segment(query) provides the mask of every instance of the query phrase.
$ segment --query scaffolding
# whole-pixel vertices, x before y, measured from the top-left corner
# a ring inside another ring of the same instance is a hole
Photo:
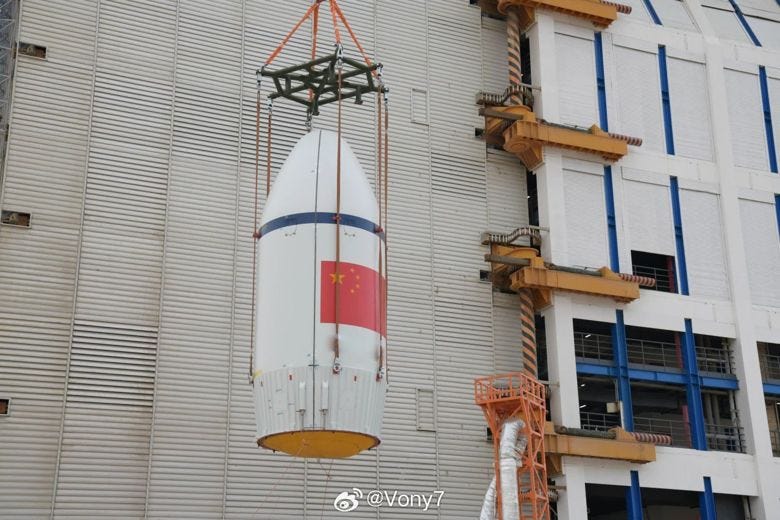
[[[16,32],[19,0],[0,0],[0,179],[2,179],[7,145],[12,88],[16,46],[15,36]]]

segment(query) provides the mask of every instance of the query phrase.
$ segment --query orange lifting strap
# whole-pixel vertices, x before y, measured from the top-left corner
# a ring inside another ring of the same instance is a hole
[[[377,96],[377,165],[376,194],[379,207],[378,231],[385,235],[384,248],[380,246],[378,260],[380,276],[387,279],[383,259],[387,256],[386,227],[387,223],[389,146],[389,115],[387,95],[388,90],[382,82],[381,65],[373,63],[368,57],[336,0],[328,0],[336,45],[335,53],[325,57],[317,58],[317,41],[319,30],[319,9],[326,0],[316,0],[270,55],[261,69],[257,71],[257,87],[255,147],[254,243],[252,265],[252,301],[250,342],[255,340],[255,276],[258,240],[258,202],[260,167],[260,115],[261,77],[271,77],[277,92],[268,95],[267,111],[266,182],[266,198],[270,190],[271,179],[272,125],[273,99],[283,97],[307,106],[307,128],[311,123],[311,117],[318,114],[319,105],[337,101],[337,107],[336,212],[334,218],[336,234],[336,272],[341,261],[340,232],[341,210],[342,100],[353,96],[358,104],[362,104],[362,95],[375,91]],[[275,71],[267,70],[294,35],[309,18],[312,22],[312,42],[309,62]],[[363,63],[343,56],[340,23],[345,28],[363,59]],[[334,291],[335,305],[334,373],[340,372],[339,353],[339,291]],[[386,377],[386,338],[384,346],[380,338],[377,380]],[[386,309],[387,303],[386,281],[380,288],[378,309]],[[250,345],[250,382],[254,381],[253,345]],[[297,95],[308,89],[308,98]],[[365,83],[353,79],[365,75]]]

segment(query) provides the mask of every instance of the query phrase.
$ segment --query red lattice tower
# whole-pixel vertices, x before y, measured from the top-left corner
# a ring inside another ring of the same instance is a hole
[[[520,418],[525,424],[522,432],[528,440],[527,448],[521,455],[521,460],[517,470],[518,492],[520,499],[520,520],[549,520],[550,516],[544,438],[546,411],[544,386],[532,376],[518,372],[479,378],[475,380],[475,401],[482,409],[492,433],[494,445],[494,469],[496,477],[496,486],[498,518],[502,518],[502,499],[501,495],[499,450],[501,426],[510,418]]]

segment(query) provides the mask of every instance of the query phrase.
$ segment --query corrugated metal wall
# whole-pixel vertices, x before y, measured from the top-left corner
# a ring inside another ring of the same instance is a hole
[[[675,149],[675,153],[681,156],[709,161],[713,160],[712,137],[712,128],[710,116],[710,105],[707,85],[705,64],[676,58],[668,58],[668,74]]]
[[[622,182],[624,195],[623,212],[630,250],[676,256],[672,220],[671,204],[668,186],[626,179],[626,168],[623,168],[624,177]]]
[[[728,280],[721,213],[717,194],[684,189],[679,192],[684,234],[688,279],[691,295],[719,299],[728,299],[730,295]]]
[[[339,491],[353,487],[417,491],[447,489],[442,512],[388,508],[353,512],[354,518],[475,517],[491,474],[491,449],[481,411],[473,405],[473,377],[519,367],[519,324],[514,297],[493,294],[489,283],[480,280],[484,252],[479,234],[487,229],[506,230],[528,223],[524,168],[508,154],[487,151],[473,130],[482,124],[472,101],[478,89],[503,90],[506,80],[493,74],[505,61],[504,25],[481,19],[479,10],[464,1],[341,2],[367,51],[384,62],[391,87],[390,388],[382,447],[347,462],[301,461],[259,450],[254,444],[254,418],[248,377],[255,113],[254,71],[309,2],[222,2],[218,10],[206,0],[42,2],[28,0],[22,18],[22,40],[47,46],[47,60],[20,58],[3,204],[33,213],[33,229],[0,229],[0,287],[5,305],[2,315],[2,392],[13,395],[13,414],[0,424],[3,486],[15,492],[0,494],[0,517],[102,517],[263,518],[340,517],[331,504]],[[362,108],[347,104],[345,133],[367,171],[375,168],[374,100],[369,98]],[[276,171],[303,129],[303,111],[286,103],[276,103],[273,164]],[[281,64],[306,59],[308,28],[279,60]],[[333,127],[336,110],[326,109],[317,124]]]
[[[598,173],[599,165],[593,163],[593,168],[566,169],[563,174],[564,182],[566,213],[568,260],[569,264],[584,267],[593,267],[598,268],[609,264],[607,243],[606,214],[603,184],[604,180],[602,174]]]
[[[780,278],[776,275],[777,267],[780,263],[780,248],[777,241],[777,223],[774,205],[770,203],[754,200],[740,199],[739,203],[744,245],[747,253],[748,276],[752,299],[755,304],[774,307],[780,307]]]
[[[9,518],[47,517],[52,506],[52,492],[58,457],[68,354],[71,333],[76,272],[78,264],[84,184],[87,168],[94,75],[97,9],[94,1],[57,2],[29,0],[21,16],[20,39],[38,42],[50,48],[46,61],[20,56],[18,62],[6,167],[2,197],[2,208],[30,212],[33,216],[31,229],[0,228],[0,347],[4,355],[0,367],[0,383],[4,393],[11,397],[11,415],[0,423],[0,468],[0,511]]]
[[[596,85],[594,47],[592,39],[586,39],[565,34],[556,33],[555,37],[557,73],[561,79],[559,87],[560,111],[560,123],[571,124],[587,128],[598,122],[598,117],[596,95]]]
[[[768,158],[764,126],[762,125],[763,117],[762,105],[759,82],[757,72],[751,73],[727,69],[725,73],[727,93],[729,101],[728,108],[732,139],[732,147],[735,165],[744,167],[768,170]]]
[[[616,45],[613,49],[616,69],[620,72],[614,80],[616,84],[614,91],[618,101],[617,112],[617,128],[613,129],[627,135],[643,138],[642,150],[664,152],[664,141],[658,63],[656,54]]]

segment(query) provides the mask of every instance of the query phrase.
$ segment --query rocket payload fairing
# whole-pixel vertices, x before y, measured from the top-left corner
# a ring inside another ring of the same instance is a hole
[[[384,376],[386,331],[384,241],[376,199],[355,154],[343,139],[341,143],[340,208],[337,208],[337,176],[338,136],[332,131],[312,130],[295,145],[275,181],[262,216],[258,245],[256,325],[252,373],[257,423],[257,441],[260,446],[295,456],[334,458],[348,457],[378,445],[387,384]]]

